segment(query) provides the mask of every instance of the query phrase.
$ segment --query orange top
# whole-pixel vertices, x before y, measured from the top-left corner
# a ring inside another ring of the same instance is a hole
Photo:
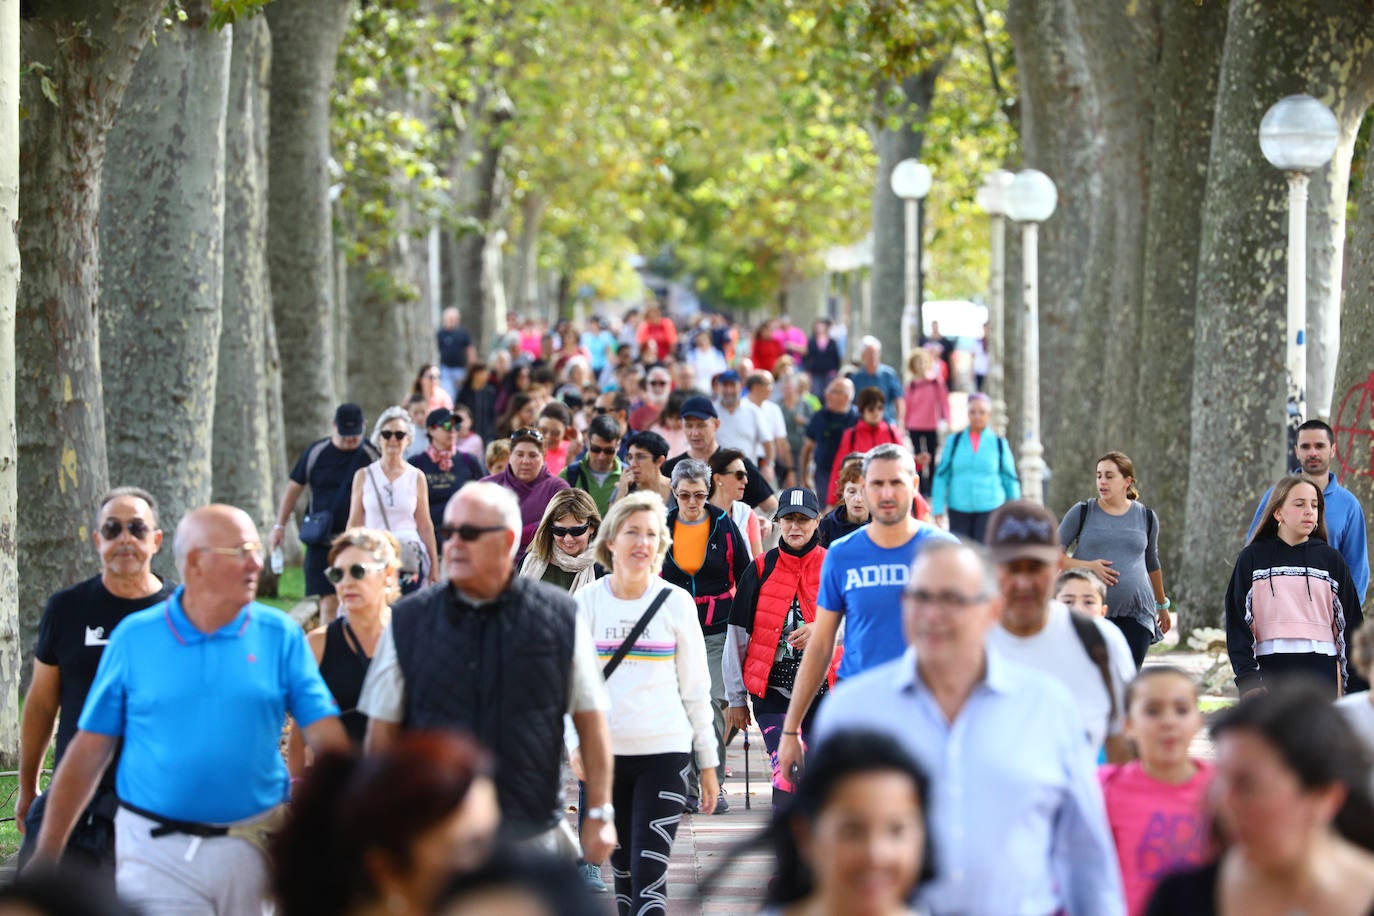
[[[679,568],[688,575],[693,575],[698,572],[704,563],[710,526],[709,515],[697,524],[686,524],[680,518],[675,521],[672,547],[674,560]]]

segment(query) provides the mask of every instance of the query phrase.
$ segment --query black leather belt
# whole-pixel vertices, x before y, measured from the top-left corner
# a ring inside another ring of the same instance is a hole
[[[227,826],[215,825],[172,819],[138,807],[121,799],[120,805],[135,814],[155,822],[159,825],[150,831],[151,837],[157,838],[172,834],[183,834],[197,837],[208,838],[227,836],[230,830]]]

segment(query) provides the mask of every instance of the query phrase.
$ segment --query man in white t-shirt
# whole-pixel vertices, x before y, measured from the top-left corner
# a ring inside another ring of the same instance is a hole
[[[990,632],[987,643],[1006,657],[1053,676],[1066,685],[1079,707],[1087,745],[1094,759],[1105,745],[1109,763],[1129,760],[1129,749],[1121,732],[1125,714],[1123,693],[1136,672],[1130,648],[1120,630],[1106,621],[1077,614],[1050,597],[1055,579],[1063,564],[1057,520],[1043,507],[1027,499],[1004,503],[988,521],[987,545],[994,559],[1004,603],[1001,625]]]
[[[739,450],[747,458],[758,463],[760,469],[769,481],[773,482],[772,462],[774,454],[772,441],[766,437],[762,415],[756,406],[741,397],[741,377],[737,371],[731,369],[717,375],[712,383],[716,397],[714,404],[719,421],[716,437],[721,447]]]
[[[788,443],[786,422],[780,406],[771,399],[775,381],[771,373],[761,370],[750,374],[746,381],[747,401],[755,406],[760,412],[763,427],[762,433],[766,441],[771,441],[774,447],[775,469],[782,483],[793,468],[793,457]],[[756,461],[763,461],[763,450],[761,446]]]

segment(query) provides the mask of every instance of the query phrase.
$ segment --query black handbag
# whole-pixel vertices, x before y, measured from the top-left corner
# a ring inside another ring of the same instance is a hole
[[[305,514],[299,529],[299,539],[305,544],[318,546],[328,546],[332,540],[333,532],[333,512],[329,510],[322,510]]]

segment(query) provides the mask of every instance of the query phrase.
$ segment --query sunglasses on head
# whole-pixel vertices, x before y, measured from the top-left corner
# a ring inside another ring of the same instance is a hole
[[[383,430],[379,432],[380,439],[389,440],[393,439],[400,440],[404,439],[408,434],[407,432],[395,430]]]
[[[616,451],[615,447],[609,447],[590,445],[588,447],[588,451],[594,454],[603,455],[614,455]]]
[[[152,530],[148,524],[139,518],[132,519],[126,524],[115,518],[109,518],[101,525],[100,532],[103,539],[107,541],[112,541],[118,538],[126,529],[131,537],[140,541],[147,537]]]
[[[385,569],[385,564],[377,563],[355,563],[347,567],[331,566],[325,570],[325,575],[329,582],[336,585],[343,581],[345,574],[355,580],[363,580],[369,572],[379,572]]]
[[[732,476],[738,481],[744,482],[749,478],[746,470],[735,470],[733,471],[729,471],[719,472],[719,476],[726,477]]]
[[[580,537],[588,531],[591,527],[591,523],[588,522],[581,525],[573,527],[564,527],[556,525],[551,525],[550,529],[552,534],[555,538],[561,538],[569,536],[576,537]]]
[[[539,443],[543,443],[544,435],[538,429],[528,428],[523,428],[513,432],[510,438],[512,443],[522,440],[527,440]]]
[[[485,535],[496,532],[509,530],[504,525],[490,526],[480,526],[469,524],[463,524],[458,526],[440,525],[439,534],[441,540],[446,541],[455,536],[465,542],[473,542]]]

